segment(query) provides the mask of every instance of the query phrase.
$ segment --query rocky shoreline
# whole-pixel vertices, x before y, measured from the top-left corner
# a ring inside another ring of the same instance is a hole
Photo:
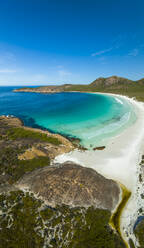
[[[101,241],[103,244],[103,238],[107,236],[105,242],[107,242],[107,247],[112,248],[108,240],[111,240],[115,247],[125,247],[123,242],[117,233],[116,235],[109,224],[111,213],[118,207],[121,197],[121,188],[117,183],[102,176],[92,169],[86,168],[75,163],[69,162],[62,164],[57,164],[53,162],[55,156],[72,151],[75,147],[68,139],[58,134],[51,134],[50,132],[33,128],[25,127],[20,119],[10,116],[1,116],[0,119],[0,177],[0,224],[4,223],[10,218],[9,213],[9,207],[11,207],[11,212],[15,217],[15,205],[17,209],[17,223],[19,220],[19,201],[26,201],[22,211],[29,213],[29,221],[36,221],[30,211],[33,209],[33,204],[37,205],[42,204],[41,208],[37,210],[38,216],[44,224],[45,228],[41,227],[41,232],[55,232],[52,236],[43,235],[43,239],[31,230],[31,235],[34,235],[34,239],[41,238],[45,244],[49,244],[53,247],[52,245],[54,237],[58,247],[63,247],[60,238],[64,233],[61,225],[61,221],[67,225],[67,235],[64,240],[66,247],[71,247],[69,243],[74,242],[73,237],[68,235],[71,229],[73,233],[77,234],[77,229],[74,223],[78,225],[80,216],[82,214],[83,221],[82,236],[85,241],[82,247],[85,247],[87,235],[83,234],[83,230],[89,225],[88,215],[93,223],[90,230],[85,233],[91,235],[90,232],[95,233],[92,237],[94,244],[98,244],[96,237],[100,227],[96,222],[101,214],[103,215]],[[56,220],[63,209],[67,209],[62,220],[58,219],[55,228],[51,221],[48,221],[48,216],[52,210]],[[5,228],[0,229],[0,238],[5,237],[3,244],[6,248],[7,244],[7,233]],[[15,225],[14,216],[9,229],[12,234]],[[73,222],[73,216],[66,217],[69,212],[77,216],[75,222]],[[31,208],[27,209],[27,204],[31,204]],[[39,216],[42,210],[46,214]],[[71,220],[71,224],[69,225],[67,220]],[[56,208],[59,213],[55,215]],[[18,233],[18,229],[13,232]],[[22,216],[26,220],[26,216]],[[49,223],[48,228],[46,223]],[[58,228],[61,228],[57,233]],[[40,247],[44,247],[42,244]]]
[[[33,87],[26,87],[12,90],[15,92],[26,92],[41,93],[45,93],[43,94],[47,93],[51,94],[55,93],[59,93],[64,91],[70,87],[70,85],[64,85],[60,86],[43,86],[37,87],[31,88]]]
[[[58,187],[55,183],[58,183],[59,186],[61,182],[61,190],[57,193],[57,197],[52,201],[58,204],[57,199],[61,199],[61,204],[69,204],[62,200],[64,196],[62,192],[66,190],[66,185],[63,184],[61,178],[67,178],[66,180],[68,189],[67,190],[71,195],[75,190],[75,195],[73,201],[73,205],[77,206],[76,201],[77,203],[76,197],[81,197],[85,197],[86,205],[82,200],[78,200],[81,207],[85,205],[90,206],[92,205],[96,207],[108,208],[110,210],[114,209],[118,203],[119,199],[120,189],[117,183],[113,182],[103,177],[93,170],[68,162],[62,166],[51,162],[52,166],[46,167],[42,169],[35,170],[29,175],[30,179],[29,183],[33,181],[32,179],[34,176],[34,182],[32,183],[33,187],[35,181],[37,186],[40,183],[44,184],[44,177],[47,172],[46,180],[52,184],[53,181],[55,185],[49,185],[48,189],[56,186],[57,191]],[[31,160],[37,157],[48,157],[52,160],[57,156],[71,151],[75,148],[73,144],[68,140],[64,137],[58,134],[53,134],[47,131],[41,130],[36,128],[32,128],[24,126],[22,121],[18,118],[9,116],[1,116],[0,119],[1,131],[3,134],[3,126],[10,133],[11,127],[14,133],[18,128],[18,134],[12,133],[13,137],[8,137],[10,139],[12,138],[12,145],[19,143],[26,144],[26,141],[28,138],[28,142],[31,142],[28,133],[31,134],[32,131],[32,138],[31,136],[32,145],[17,156],[20,161],[27,160]],[[58,145],[54,145],[56,144],[45,142],[43,143],[36,140],[33,144],[34,134],[46,135],[48,138],[52,138],[56,139],[61,143]],[[108,198],[112,202],[110,203],[111,207],[101,206],[100,202]],[[108,188],[111,183],[115,192],[115,196],[110,199],[110,195],[106,194],[107,190],[112,193],[112,188],[108,190]],[[56,196],[55,192],[50,196],[49,195],[50,192],[47,192],[47,197],[49,197]],[[38,187],[34,193],[40,193],[39,191],[42,187],[43,186]],[[103,191],[103,200],[97,199]],[[100,187],[100,181],[105,189],[97,189],[97,187]],[[21,136],[20,130],[26,132],[26,135]],[[28,180],[24,179],[19,183],[21,185]],[[99,147],[94,149],[100,150],[104,149],[104,147]],[[90,187],[93,187],[93,192],[90,193]],[[52,174],[56,176],[57,179],[53,179]],[[1,144],[5,135],[3,137],[2,133]],[[38,182],[36,179],[36,173],[38,176]],[[13,135],[18,135],[15,139]],[[46,199],[50,205],[50,200]],[[71,196],[68,200],[72,201]],[[90,182],[90,180],[90,174],[92,178]],[[72,186],[73,182],[74,184],[73,188]],[[50,175],[48,174],[50,170]],[[26,173],[26,178],[28,177]],[[57,178],[59,174],[59,179]],[[46,193],[41,194],[45,195]],[[75,142],[79,142],[79,140]],[[90,197],[89,199],[88,194]],[[71,194],[70,190],[71,188]],[[87,195],[87,197],[84,196]]]

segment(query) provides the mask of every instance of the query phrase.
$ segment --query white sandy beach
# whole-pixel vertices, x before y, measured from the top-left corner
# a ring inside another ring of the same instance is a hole
[[[67,161],[73,161],[83,166],[92,168],[107,178],[112,179],[125,185],[132,193],[132,195],[127,204],[123,212],[121,220],[121,230],[123,238],[127,241],[127,237],[126,232],[136,243],[132,230],[137,217],[137,211],[139,207],[137,197],[137,193],[139,169],[139,163],[141,159],[141,156],[144,151],[144,103],[138,102],[125,96],[111,94],[115,97],[120,101],[123,98],[128,101],[132,104],[137,116],[137,119],[135,123],[124,131],[118,136],[111,139],[104,150],[88,151],[84,151],[75,150],[69,153],[61,155],[55,158],[55,162],[61,163]]]

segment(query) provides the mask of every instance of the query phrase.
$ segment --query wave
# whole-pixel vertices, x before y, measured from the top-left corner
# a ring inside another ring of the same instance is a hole
[[[102,128],[101,128],[93,133],[93,134],[88,136],[87,139],[91,139],[102,135],[102,136],[106,134],[110,134],[118,130],[119,129],[120,129],[129,121],[131,114],[130,112],[126,113],[125,113],[119,121],[113,122],[110,124],[106,125]]]
[[[122,99],[121,101],[119,98],[115,97],[115,100],[119,103],[123,105]]]

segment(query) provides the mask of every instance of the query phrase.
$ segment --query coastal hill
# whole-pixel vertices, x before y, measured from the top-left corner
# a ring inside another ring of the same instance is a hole
[[[112,77],[105,78],[101,77],[93,81],[90,85],[91,86],[103,86],[108,87],[114,85],[118,85],[116,86],[123,84],[130,84],[134,82],[134,81],[124,78],[115,76],[110,76]]]
[[[125,248],[125,245],[118,232],[114,231],[109,224],[113,210],[118,206],[122,191],[117,183],[100,175],[94,170],[90,168],[86,168],[74,163],[68,162],[61,165],[53,162],[54,157],[59,154],[73,150],[73,144],[65,138],[57,134],[52,134],[47,131],[25,127],[19,118],[8,116],[1,116],[0,119],[0,227],[0,248],[7,247],[30,247],[39,248],[46,247],[89,248],[87,247]]]
[[[40,129],[25,127],[19,118],[0,116],[0,163],[1,167],[0,172],[0,191],[9,185],[9,188],[19,180],[20,180],[18,188],[23,189],[24,185],[32,191],[42,197],[44,201],[48,202],[48,206],[54,206],[58,204],[63,204],[75,206],[92,206],[104,209],[113,210],[119,202],[120,187],[113,181],[105,178],[97,173],[95,170],[86,168],[72,163],[64,163],[63,166],[56,164],[51,165],[51,163],[56,156],[75,149],[73,145],[69,140],[58,134],[52,134],[47,131],[40,130]]]
[[[126,95],[130,97],[134,97],[138,100],[144,101],[144,79],[141,79],[137,81],[133,81],[126,78],[115,76],[110,76],[112,77],[105,78],[101,77],[95,80],[89,84],[84,85],[80,84],[67,84],[55,86],[49,85],[51,86],[30,87],[18,88],[20,89],[15,89],[14,92],[26,92],[45,93],[49,93],[70,92],[74,91],[83,92],[101,92],[119,94]]]

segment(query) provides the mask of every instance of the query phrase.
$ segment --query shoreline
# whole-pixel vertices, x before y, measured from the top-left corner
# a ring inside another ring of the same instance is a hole
[[[138,215],[137,194],[137,178],[139,174],[138,169],[139,163],[144,150],[144,132],[143,128],[144,124],[144,103],[135,100],[126,96],[115,94],[110,93],[92,92],[94,94],[106,94],[114,96],[114,97],[123,98],[131,103],[137,115],[137,119],[135,123],[131,126],[125,130],[119,135],[111,139],[104,150],[100,151],[87,151],[83,152],[76,150],[67,154],[61,155],[55,158],[55,161],[61,163],[67,161],[73,161],[78,163],[83,166],[92,168],[107,178],[112,179],[125,186],[132,193],[125,207],[122,212],[121,217],[120,227],[122,238],[128,243],[130,237],[134,242],[136,246],[137,244],[136,239],[132,231],[134,224]],[[95,165],[93,161],[98,161]],[[127,233],[130,235],[127,237]],[[86,93],[91,93],[90,91]]]
[[[61,161],[64,162],[68,160],[76,162],[83,166],[92,168],[105,177],[111,179],[115,180],[119,185],[122,184],[130,191],[132,192],[131,196],[126,203],[121,215],[120,229],[122,238],[128,245],[128,239],[131,237],[137,247],[138,244],[133,233],[132,229],[138,215],[137,210],[138,210],[136,193],[137,187],[138,167],[144,148],[143,142],[144,140],[144,132],[142,128],[144,124],[144,103],[134,100],[134,98],[130,98],[127,96],[117,94],[101,92],[81,91],[73,91],[69,92],[63,91],[69,93],[73,92],[80,93],[101,94],[106,95],[110,95],[119,99],[122,98],[126,100],[131,103],[137,115],[137,119],[135,123],[131,126],[123,131],[118,135],[112,138],[110,138],[110,142],[108,142],[104,151],[81,151],[78,149],[76,149],[69,154],[65,153],[59,156],[57,156],[55,160],[60,163],[61,162],[56,160],[63,157],[67,160]],[[96,161],[100,164],[99,168],[94,165],[92,161]],[[116,172],[117,168],[121,170],[117,174]],[[106,160],[108,161],[108,167],[107,169]],[[38,91],[34,93],[44,93],[44,92],[38,92]],[[104,157],[103,161],[101,161],[101,157]],[[117,164],[118,161],[118,167],[113,164]],[[134,131],[138,131],[136,135]],[[55,93],[62,93],[60,92],[52,92]],[[127,238],[127,233],[130,235]],[[46,94],[50,94],[47,91]]]
[[[118,205],[112,213],[109,224],[112,228],[113,229],[118,233],[123,240],[127,248],[129,248],[129,244],[124,240],[121,233],[120,226],[121,216],[123,211],[127,204],[129,199],[130,199],[131,195],[131,192],[127,190],[127,188],[123,185],[119,183],[119,187],[121,188],[121,196],[120,201]]]

